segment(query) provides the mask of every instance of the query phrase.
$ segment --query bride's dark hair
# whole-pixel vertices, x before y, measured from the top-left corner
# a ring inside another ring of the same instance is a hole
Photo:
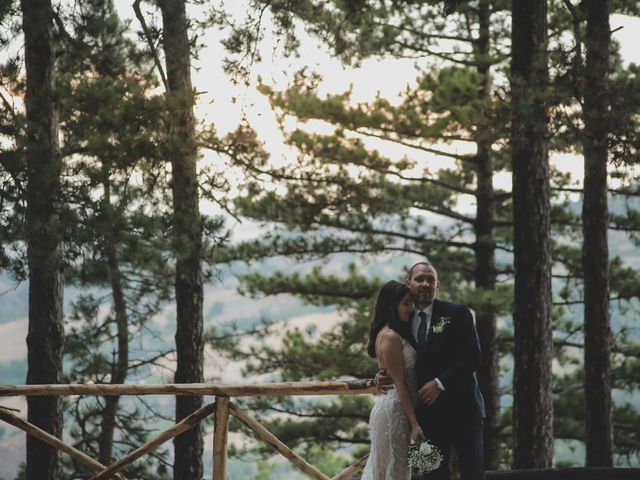
[[[367,348],[367,353],[372,357],[376,356],[375,346],[377,334],[386,326],[400,334],[401,336],[410,340],[410,335],[409,322],[404,322],[399,319],[397,309],[400,300],[410,291],[408,286],[395,280],[391,280],[382,287],[378,295],[372,320],[370,326],[369,340]]]

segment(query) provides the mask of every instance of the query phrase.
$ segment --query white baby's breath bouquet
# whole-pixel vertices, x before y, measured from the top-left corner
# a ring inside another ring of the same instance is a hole
[[[409,457],[409,465],[412,471],[412,473],[418,476],[423,476],[439,468],[442,461],[442,456],[439,450],[427,441],[420,443],[415,443],[410,446]]]

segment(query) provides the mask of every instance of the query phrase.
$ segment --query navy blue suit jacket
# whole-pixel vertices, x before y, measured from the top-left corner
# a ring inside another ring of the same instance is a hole
[[[465,305],[434,299],[431,322],[426,345],[422,348],[416,345],[417,353],[416,375],[418,388],[437,377],[441,382],[445,389],[432,404],[428,406],[419,400],[416,411],[420,425],[428,423],[433,428],[437,423],[444,426],[457,422],[468,422],[475,418],[485,418],[484,400],[479,389],[476,373],[480,365],[481,356],[479,340],[470,310]]]

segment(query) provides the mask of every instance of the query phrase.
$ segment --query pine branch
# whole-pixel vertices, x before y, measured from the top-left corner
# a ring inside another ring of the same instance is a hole
[[[635,190],[613,189],[608,189],[609,194],[618,195],[632,197],[640,197],[640,189],[636,188]],[[577,188],[557,187],[552,187],[551,190],[554,191],[558,191],[563,192],[584,194],[584,189]]]
[[[553,306],[567,306],[580,305],[584,304],[584,300],[568,300],[563,302],[553,302]],[[631,295],[627,296],[621,296],[608,298],[610,302],[617,301],[628,301],[638,297],[638,295]]]
[[[425,152],[462,161],[471,164],[475,164],[474,156],[470,155],[461,155],[452,153],[437,149],[431,148],[394,138],[388,135],[377,134],[372,132],[356,128],[354,131],[363,135],[384,140]]]
[[[343,444],[360,445],[369,445],[371,440],[358,438],[348,437],[341,436],[337,434],[320,436],[306,437],[302,437],[308,440],[312,439],[317,441],[332,442],[338,442]]]
[[[133,361],[128,365],[128,370],[132,370],[137,369],[145,365],[154,364],[159,360],[164,358],[171,354],[175,353],[175,349],[171,349],[160,353],[154,356],[144,360]]]
[[[68,147],[61,150],[61,154],[63,158],[68,157],[75,154],[85,154],[89,152],[89,149],[86,147],[74,146],[76,147]]]
[[[469,56],[472,54],[469,52],[438,52],[426,47],[421,47],[410,45],[405,42],[397,40],[395,43],[403,48],[417,52],[421,52],[427,55],[436,57],[447,61],[453,63],[466,66],[471,67],[477,68],[478,64],[476,61],[472,61],[459,59],[450,55],[465,55]]]
[[[451,35],[441,34],[431,34],[411,28],[404,26],[399,26],[388,23],[378,22],[373,22],[381,27],[389,27],[403,32],[407,32],[418,36],[425,39],[440,40],[449,40],[456,41],[473,44],[476,40],[471,37],[467,37]]]
[[[439,215],[463,222],[468,224],[475,225],[476,221],[474,218],[467,217],[452,210],[444,208],[440,208],[440,209],[423,205],[415,205],[414,207],[424,211],[427,211]],[[499,222],[494,222],[494,226],[506,226]],[[512,225],[509,222],[508,225]]]
[[[372,247],[370,248],[363,247],[359,248],[353,247],[344,247],[336,248],[326,252],[317,252],[313,247],[306,249],[300,249],[293,251],[288,251],[270,250],[269,253],[256,258],[264,259],[273,257],[294,255],[299,257],[312,258],[324,258],[330,255],[343,253],[366,254],[379,253],[381,249]],[[424,251],[420,249],[413,249],[409,247],[402,247],[386,246],[381,250],[389,252],[412,253],[418,255],[424,254]],[[235,256],[226,256],[221,260],[217,259],[217,263],[229,263],[234,261],[247,260],[246,254],[244,252]]]
[[[0,99],[5,108],[6,113],[7,112],[11,112],[11,116],[14,120],[18,117],[16,116],[14,105],[11,104],[1,91],[0,92]],[[16,133],[16,128],[12,125],[10,130],[12,133]],[[0,86],[4,86],[0,80]],[[9,130],[6,130],[8,131],[2,133],[8,134]]]
[[[631,233],[640,232],[640,228],[628,227],[621,226],[614,224],[609,224],[608,228],[609,230],[626,232]]]
[[[613,344],[615,345],[611,345],[611,352],[614,353],[620,354],[626,357],[640,358],[640,346],[631,346],[625,347]],[[559,341],[554,339],[554,345],[561,347],[574,347],[579,349],[583,349],[585,348],[584,344],[565,340]]]
[[[576,6],[571,3],[571,0],[563,0],[563,3],[570,13],[572,18],[572,24],[574,32],[575,44],[575,52],[572,61],[573,87],[574,85],[576,98],[580,101],[582,98],[582,93],[580,90],[580,85],[579,81],[582,76],[582,40],[581,19]]]
[[[167,79],[159,57],[158,52],[154,45],[152,36],[141,11],[140,6],[141,0],[135,0],[132,6],[136,16],[140,23],[144,33],[148,45],[153,57],[155,65],[158,70],[161,80],[166,92],[170,91]]]
[[[358,227],[349,225],[338,220],[331,221],[323,222],[323,226],[333,227],[353,232],[377,234],[399,238],[406,240],[410,240],[418,242],[422,240],[423,237],[395,231],[370,228]]]
[[[640,346],[623,346],[612,344],[611,349],[612,353],[620,354],[626,357],[633,358],[640,358]],[[553,342],[554,346],[559,347],[571,347],[584,350],[585,347],[583,343],[568,341],[570,340],[564,340],[554,339]],[[505,336],[500,338],[499,342],[506,344],[515,342],[513,336]],[[579,327],[575,330],[581,331],[583,327]],[[572,334],[578,332],[572,332],[568,336]],[[581,383],[576,385],[581,387]]]
[[[71,44],[74,43],[74,40],[70,33],[67,31],[63,21],[58,12],[52,7],[50,10],[51,16],[55,23],[59,33],[64,39],[67,42]],[[62,7],[58,4],[58,10]]]
[[[410,177],[403,175],[398,171],[387,170],[379,169],[373,169],[380,173],[385,173],[396,177],[403,180],[430,184],[438,186],[457,192],[457,193],[475,196],[477,195],[477,191],[472,190],[468,189],[448,183],[432,177]]]
[[[20,179],[20,175],[26,167],[26,164],[23,157],[16,150],[5,150],[0,152],[0,164],[9,174],[17,185],[21,185]]]
[[[335,185],[335,179],[325,178],[314,178],[309,175],[303,176],[281,173],[283,170],[273,169],[265,169],[257,167],[254,163],[248,160],[244,160],[241,155],[236,155],[231,148],[222,148],[218,145],[210,142],[201,142],[200,145],[220,153],[224,152],[239,165],[252,172],[259,175],[265,175],[274,179],[287,181],[312,182],[318,185]],[[402,180],[409,181],[432,184],[438,186],[463,194],[475,196],[476,192],[472,190],[442,181],[432,177],[411,177],[404,175],[399,171],[368,166],[369,169],[376,172],[393,176]],[[368,135],[370,134],[357,130],[353,130],[359,133]]]
[[[369,417],[368,413],[362,415],[352,414],[345,414],[341,412],[333,414],[317,413],[303,413],[290,409],[280,408],[273,406],[268,406],[269,410],[275,412],[282,413],[301,418],[317,418],[338,419],[342,419],[344,418],[356,420],[367,421]]]

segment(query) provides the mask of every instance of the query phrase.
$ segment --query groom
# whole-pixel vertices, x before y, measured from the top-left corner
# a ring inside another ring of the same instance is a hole
[[[449,454],[453,445],[458,455],[460,471],[463,480],[484,480],[482,429],[485,414],[484,401],[479,389],[475,373],[480,363],[480,349],[478,337],[470,311],[465,305],[436,300],[439,285],[438,274],[434,266],[426,262],[420,262],[410,267],[408,284],[412,294],[415,309],[411,318],[411,333],[416,342],[417,354],[416,373],[418,389],[417,419],[427,439],[440,450],[444,459],[439,469],[429,474],[428,480],[449,480]],[[377,383],[382,385],[391,381],[389,377],[377,375]]]

